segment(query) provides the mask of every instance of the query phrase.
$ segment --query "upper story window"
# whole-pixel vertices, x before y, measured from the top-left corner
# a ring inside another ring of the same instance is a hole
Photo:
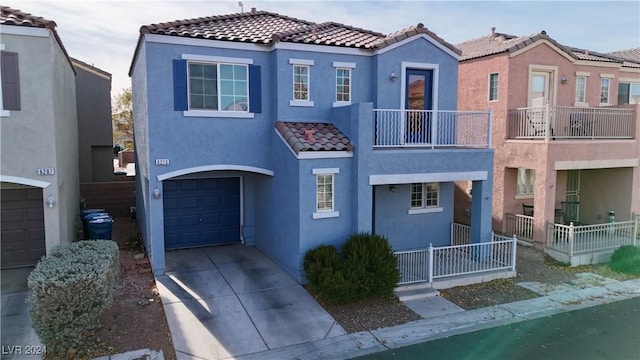
[[[303,65],[293,65],[293,100],[309,100],[309,66]]]
[[[183,116],[253,118],[255,113],[261,113],[261,75],[260,66],[253,65],[253,59],[245,58],[236,58],[200,55],[182,54],[182,59],[173,61],[174,103],[174,110],[183,111]]]
[[[290,106],[302,106],[313,107],[314,103],[311,99],[310,92],[311,72],[311,68],[314,64],[314,60],[302,59],[293,59],[293,58],[288,61],[292,65],[293,75],[293,89],[292,100],[290,100]]]
[[[524,196],[529,197],[534,195],[535,175],[535,170],[533,169],[518,168],[517,181],[517,189],[516,196]]]
[[[577,104],[581,104],[586,103],[586,76],[577,76],[576,78],[576,82],[575,103]]]
[[[610,79],[608,78],[601,78],[600,95],[600,104],[602,105],[609,104],[610,88]]]
[[[188,68],[189,70],[189,108],[196,110],[244,111],[249,112],[249,106],[248,69],[247,65],[198,63],[190,63]]]
[[[14,52],[0,51],[0,71],[1,93],[0,99],[1,111],[0,116],[5,117],[10,116],[10,110],[21,110],[19,73],[18,62],[18,53]],[[3,45],[1,49],[5,49]]]
[[[618,86],[618,105],[627,104],[640,104],[640,82],[620,82]]]
[[[352,100],[352,72],[356,67],[356,63],[348,62],[342,62],[334,61],[332,64],[336,71],[336,92],[335,101],[333,104],[334,107],[338,106],[342,106],[350,104]]]
[[[497,73],[492,73],[489,75],[488,94],[488,100],[491,101],[497,101],[498,99],[498,86],[499,74]]]
[[[336,68],[336,102],[351,102],[351,69],[345,68]]]

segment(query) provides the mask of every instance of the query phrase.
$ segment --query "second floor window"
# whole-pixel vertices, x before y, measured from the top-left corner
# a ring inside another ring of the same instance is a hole
[[[195,110],[248,111],[248,95],[249,91],[248,70],[247,65],[240,64],[189,63],[188,69],[189,73],[189,108]]]
[[[351,69],[345,68],[336,68],[336,102],[351,102]]]
[[[293,100],[309,100],[309,66],[305,65],[293,65]]]
[[[620,82],[618,88],[618,105],[627,104],[640,104],[640,83],[632,82]]]
[[[489,75],[489,79],[488,100],[490,101],[494,101],[498,100],[498,83],[499,77],[498,73],[493,73]]]
[[[608,78],[602,78],[601,80],[600,95],[600,104],[609,104],[610,81],[610,79]]]
[[[575,99],[575,103],[585,103],[586,101],[586,77],[584,76],[577,76],[576,79],[576,88]]]

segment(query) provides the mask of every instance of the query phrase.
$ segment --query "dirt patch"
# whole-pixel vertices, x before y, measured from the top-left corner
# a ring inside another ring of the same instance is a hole
[[[101,317],[102,326],[95,334],[95,349],[88,350],[92,357],[114,354],[148,348],[157,351],[162,350],[165,359],[175,359],[175,354],[168,325],[148,259],[142,256],[137,224],[128,218],[123,217],[114,219],[112,238],[119,244],[120,250],[121,277],[114,303],[104,311]]]

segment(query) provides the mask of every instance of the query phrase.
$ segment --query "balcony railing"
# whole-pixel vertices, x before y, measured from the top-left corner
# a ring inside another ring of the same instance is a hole
[[[374,113],[374,140],[373,144],[375,148],[396,147],[454,147],[489,148],[491,141],[491,112],[445,111],[399,110],[391,109],[376,109]]]
[[[526,243],[533,243],[533,217],[520,214],[516,214],[506,213],[507,229],[507,234],[512,234],[516,236],[520,240]]]
[[[634,139],[635,127],[635,109],[605,108],[561,107],[548,106],[513,109],[509,111],[507,123],[507,139],[539,139],[543,140],[570,139]]]

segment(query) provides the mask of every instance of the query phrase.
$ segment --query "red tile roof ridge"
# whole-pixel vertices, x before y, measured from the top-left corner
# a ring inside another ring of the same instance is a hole
[[[425,27],[423,23],[419,23],[406,28],[389,34],[384,38],[379,40],[375,45],[375,47],[380,49],[413,36],[420,34],[425,34],[432,38],[455,53],[461,56],[462,51],[453,45],[449,43],[439,36],[434,32]]]
[[[36,16],[30,13],[24,12],[20,10],[11,8],[7,6],[0,6],[1,10],[0,21],[1,24],[22,26],[52,29],[58,25],[54,21],[46,19],[42,17]]]

